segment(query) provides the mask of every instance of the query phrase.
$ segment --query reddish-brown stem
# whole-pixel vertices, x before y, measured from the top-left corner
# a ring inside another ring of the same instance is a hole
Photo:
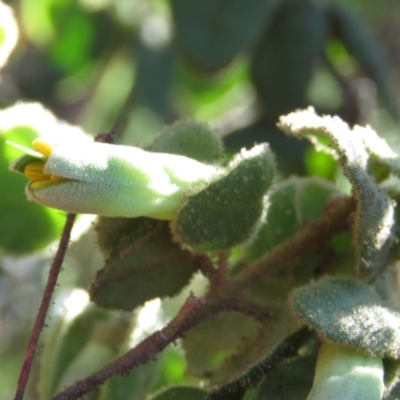
[[[174,343],[177,339],[182,338],[185,333],[206,318],[219,312],[224,311],[239,311],[251,315],[262,323],[266,323],[268,319],[267,314],[251,304],[237,305],[234,300],[228,298],[200,299],[191,294],[185,302],[178,313],[169,323],[166,327],[153,333],[135,347],[130,350],[126,353],[101,369],[89,376],[76,382],[52,398],[52,400],[75,400],[85,395],[94,390],[111,378],[118,375],[126,376],[133,368],[155,359],[157,355],[165,349],[169,344]]]
[[[96,134],[95,141],[97,142],[113,144],[115,143],[117,136],[117,132],[119,127],[117,123],[112,129],[112,130],[106,133],[101,133],[97,135]]]
[[[185,332],[209,316],[220,311],[236,310],[250,315],[264,323],[268,321],[268,315],[261,306],[254,303],[243,294],[242,290],[248,287],[264,274],[277,273],[284,266],[323,243],[334,233],[349,227],[349,216],[355,209],[355,200],[351,198],[338,198],[331,202],[319,220],[307,226],[297,234],[280,245],[260,261],[255,262],[234,278],[228,278],[219,270],[215,268],[211,260],[205,256],[197,255],[200,269],[204,275],[208,277],[213,288],[203,300],[190,296],[179,312],[164,329],[155,332],[135,347],[114,361],[88,377],[74,384],[55,396],[52,400],[75,400],[97,388],[115,375],[126,375],[134,367],[145,363],[154,358],[171,343],[183,336]]]
[[[14,400],[22,400],[29,378],[31,368],[38,344],[41,332],[44,326],[46,317],[54,290],[61,268],[68,245],[71,231],[76,215],[74,214],[68,214],[56,254],[50,269],[48,278],[34,326],[31,333],[24,360],[19,376],[17,389]]]
[[[355,211],[356,205],[355,199],[351,197],[335,198],[327,206],[325,212],[320,219],[308,225],[291,238],[277,246],[274,249],[259,260],[248,266],[241,273],[235,277],[235,285],[241,288],[250,286],[264,275],[272,275],[276,274],[289,264],[296,261],[302,255],[314,250],[325,243],[334,233],[342,231],[349,227],[349,217],[351,213]]]
[[[228,251],[221,251],[218,255],[217,268],[223,276],[228,276],[230,271],[230,266],[229,262],[230,252]]]
[[[171,343],[179,339],[188,330],[212,313],[219,311],[218,308],[214,308],[210,303],[207,304],[202,300],[190,295],[178,313],[164,329],[155,332],[129,351],[109,364],[88,377],[73,384],[55,396],[52,400],[75,400],[95,389],[112,377],[116,375],[127,375],[133,367],[143,364],[153,359]]]
[[[200,270],[204,276],[208,279],[213,289],[212,291],[216,291],[218,292],[221,286],[226,279],[226,278],[220,270],[215,268],[214,264],[208,256],[200,254],[196,255],[196,260]]]

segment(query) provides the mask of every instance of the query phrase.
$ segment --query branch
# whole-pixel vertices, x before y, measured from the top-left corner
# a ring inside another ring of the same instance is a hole
[[[220,268],[215,268],[214,264],[210,258],[206,255],[200,254],[196,254],[195,256],[197,264],[200,270],[205,277],[209,279],[210,285],[209,291],[213,293],[219,293],[226,285],[228,278],[226,273]]]
[[[49,275],[35,322],[29,341],[18,381],[17,389],[14,400],[22,400],[23,398],[33,361],[36,351],[41,332],[44,326],[46,317],[54,290],[61,268],[68,245],[71,231],[76,215],[74,214],[68,214],[56,254],[50,269]]]
[[[145,363],[153,359],[171,343],[182,337],[184,333],[212,313],[217,312],[218,309],[191,294],[181,308],[177,316],[173,318],[167,326],[161,330],[155,332],[129,351],[109,364],[86,378],[76,382],[55,396],[52,400],[75,400],[95,389],[109,379],[116,375],[127,375],[132,368]]]
[[[238,275],[234,278],[236,286],[241,288],[249,286],[265,275],[274,275],[280,272],[285,266],[296,261],[302,256],[319,247],[335,233],[341,231],[349,227],[349,216],[355,211],[356,203],[354,197],[342,197],[333,199],[327,206],[324,213],[320,219],[308,225],[291,238],[285,241],[276,247],[259,260],[248,266]]]
[[[192,294],[187,300],[178,313],[165,328],[152,334],[134,348],[101,369],[84,379],[78,381],[55,396],[52,400],[75,400],[94,390],[114,376],[119,375],[126,375],[135,367],[153,359],[171,343],[182,337],[184,333],[212,314],[222,311],[233,310],[242,312],[264,322],[268,320],[268,312],[245,296],[242,290],[263,275],[276,273],[289,263],[298,259],[298,257],[318,247],[335,233],[349,227],[349,217],[356,207],[354,198],[343,197],[332,200],[328,205],[323,216],[317,221],[308,225],[292,238],[284,242],[269,253],[262,259],[251,265],[234,278],[227,278],[222,271],[216,269],[211,261],[205,256],[197,255],[200,268],[204,275],[208,277],[214,289],[203,299],[198,299]],[[255,370],[259,371],[265,367],[258,366]],[[273,368],[273,364],[266,369]]]
[[[264,376],[278,366],[285,360],[298,356],[298,350],[313,337],[313,333],[306,327],[297,331],[283,340],[266,358],[252,367],[244,374],[240,377],[218,388],[211,391],[207,399],[210,400],[220,400],[229,398],[242,399],[245,393],[248,388],[256,386]]]

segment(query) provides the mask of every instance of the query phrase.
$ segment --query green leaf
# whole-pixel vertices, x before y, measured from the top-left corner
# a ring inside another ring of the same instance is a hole
[[[252,79],[265,110],[266,115],[275,118],[294,109],[307,106],[307,89],[312,77],[313,65],[322,52],[326,34],[326,23],[323,9],[311,1],[302,0],[284,2],[256,48],[251,65]]]
[[[188,2],[184,0],[172,0],[171,3],[178,47],[183,51],[184,56],[197,66],[203,69],[210,70],[218,69],[228,64],[243,49],[256,39],[261,30],[271,17],[279,0],[232,0],[228,3],[224,0],[192,0]]]
[[[400,179],[396,176],[391,175],[388,179],[387,179],[380,184],[381,188],[387,192],[389,196],[395,200],[398,205],[400,201]],[[397,205],[396,210],[398,210],[398,206]]]
[[[257,259],[274,248],[278,244],[291,237],[303,227],[306,223],[314,221],[322,215],[323,208],[327,201],[333,194],[337,193],[335,186],[329,182],[318,178],[300,178],[294,177],[285,180],[274,187],[271,191],[269,197],[269,206],[265,220],[255,238],[246,248],[246,252],[245,257],[246,261],[252,261]]]
[[[257,342],[259,330],[261,325],[251,317],[237,312],[223,312],[210,319],[206,320],[188,332],[182,341],[187,363],[187,373],[209,379],[214,382],[220,382],[232,374],[235,375],[243,371],[249,361],[248,356],[251,348],[255,346]]]
[[[266,352],[267,356],[260,361],[250,367],[243,375],[232,381],[227,383],[222,386],[211,391],[208,398],[210,400],[238,400],[242,398],[243,394],[247,391],[245,398],[253,398],[252,395],[248,389],[257,385],[262,380],[264,376],[272,373],[279,365],[287,360],[298,356],[302,351],[303,355],[307,349],[306,347],[313,335],[307,328],[303,328],[286,337],[288,331],[280,335],[278,342]]]
[[[52,386],[52,393],[54,394],[56,387],[58,387],[62,376],[75,358],[83,349],[89,341],[96,327],[110,319],[110,314],[106,311],[93,306],[90,306],[82,313],[74,319],[60,339],[60,343],[57,353],[56,362],[52,368],[54,375]],[[55,346],[53,341],[51,348],[51,352],[55,352]],[[49,376],[44,376],[43,379],[49,379]]]
[[[272,182],[275,168],[274,160],[267,144],[259,145],[248,151],[243,150],[230,164],[224,176],[218,179],[196,194],[188,196],[187,200],[172,222],[172,231],[177,241],[187,246],[205,251],[212,251],[226,249],[249,239],[258,229],[264,210],[264,197]]]
[[[114,377],[108,381],[106,385],[102,390],[101,400],[144,400],[149,393],[156,379],[160,369],[160,360],[156,360],[152,361],[134,368],[127,376],[119,377],[121,376]]]
[[[298,179],[294,178],[283,182],[273,188],[269,196],[269,206],[267,212],[266,218],[256,236],[251,242],[246,249],[245,260],[249,261],[258,259],[265,253],[269,251],[276,245],[294,234],[299,228],[299,222],[296,213],[295,207],[296,183],[293,179]]]
[[[311,107],[306,110],[295,112],[280,118],[279,126],[285,133],[300,138],[306,137],[312,141],[316,146],[320,146],[319,137],[329,139],[338,157],[344,173],[352,185],[357,204],[353,234],[356,256],[356,272],[367,279],[373,279],[386,267],[394,241],[394,204],[386,193],[379,187],[368,173],[368,163],[369,157],[364,143],[364,139],[358,127],[353,130],[339,118],[326,116],[320,118]]]
[[[322,215],[325,205],[330,198],[337,193],[336,187],[329,182],[316,178],[300,178],[294,177],[281,182],[272,189],[269,198],[270,205],[268,209],[266,218],[261,228],[253,241],[243,247],[243,252],[241,260],[242,264],[259,260],[264,256],[268,258],[268,254],[276,246],[289,239],[310,222],[314,221]],[[326,270],[331,265],[326,265],[327,256],[332,260],[332,254],[337,255],[331,244],[319,248],[317,253],[312,252],[301,257],[281,270],[279,274],[268,274],[263,276],[251,285],[250,290],[252,295],[264,299],[281,302],[286,302],[288,293],[295,287],[306,284],[319,273]]]
[[[171,241],[171,237],[167,223],[145,218],[128,219],[114,218],[101,218],[97,227],[100,245],[106,256],[106,266],[98,272],[95,282],[91,286],[90,291],[92,300],[102,307],[130,310],[144,303],[145,301],[159,297],[172,296],[178,293],[189,281],[192,275],[198,268],[192,255],[187,251],[182,250],[179,246]]]
[[[299,357],[293,360],[288,361],[284,363],[277,369],[273,370],[265,377],[260,386],[258,392],[257,400],[290,400],[294,399],[299,400],[305,400],[312,386],[316,359],[315,355],[304,357]]]
[[[111,362],[115,355],[110,349],[93,342],[89,342],[82,351],[72,363],[66,373],[62,378],[60,385],[57,389],[57,393],[76,382],[83,376],[90,375],[99,369],[104,367]],[[92,392],[87,396],[87,400],[97,400],[96,394]]]
[[[359,16],[352,12],[347,7],[336,4],[332,4],[329,9],[329,15],[332,21],[334,35],[342,42],[348,51],[358,62],[369,78],[373,80],[376,84],[380,93],[384,100],[389,111],[395,118],[399,116],[397,101],[389,79],[389,70],[384,53],[376,42],[367,28],[367,24],[362,21]]]
[[[308,175],[315,176],[326,179],[330,180],[334,180],[335,174],[338,167],[337,162],[331,155],[324,153],[316,151],[313,147],[307,150],[305,157],[305,162]]]
[[[374,356],[394,358],[398,359],[400,355],[400,313],[386,307],[375,292],[366,284],[350,279],[327,278],[295,290],[290,298],[293,309],[298,316],[322,335],[334,342],[345,344],[365,351]]]
[[[378,134],[369,126],[364,127],[356,126],[353,128],[362,139],[366,148],[367,152],[372,156],[371,158],[375,161],[378,166],[383,167],[391,172],[398,177],[400,176],[400,156],[395,152],[391,148],[386,141],[386,140],[378,136]]]
[[[159,221],[147,218],[119,218],[99,217],[98,222],[95,229],[97,234],[97,241],[101,251],[107,259],[117,258],[120,251],[121,244],[126,246],[128,244],[123,241],[125,237],[125,241],[129,242],[129,237],[132,236],[132,243],[139,240],[153,230],[157,228]]]
[[[89,343],[96,336],[95,331],[107,331],[107,324],[109,324],[113,316],[110,313],[90,305],[84,309],[82,313],[73,317],[67,307],[60,308],[60,303],[66,299],[66,293],[65,292],[59,296],[56,302],[59,305],[54,307],[51,319],[51,324],[50,328],[46,333],[46,345],[41,353],[40,366],[36,382],[36,388],[39,398],[43,399],[51,398],[55,393],[62,383],[61,380],[66,373],[74,369],[72,365],[80,356]],[[74,291],[68,295],[68,299],[73,299]]]
[[[192,158],[200,162],[209,163],[220,161],[224,154],[223,145],[220,139],[216,137],[214,133],[205,125],[195,121],[187,120],[183,120],[177,122],[166,129],[161,134],[151,145],[149,151],[156,152],[167,153],[181,155]]]
[[[162,45],[154,46],[146,39],[145,35],[141,35],[134,40],[138,42],[135,46],[135,54],[136,66],[132,63],[129,67],[130,69],[137,68],[134,89],[128,102],[125,106],[137,111],[137,104],[139,101],[146,111],[153,111],[155,115],[162,117],[167,115],[170,111],[170,97],[171,87],[174,82],[174,74],[175,52],[171,41]],[[126,128],[126,132],[133,136],[130,128]],[[140,135],[149,134],[146,132],[141,132]],[[136,117],[135,119],[133,125],[136,125]]]
[[[172,387],[165,390],[149,398],[149,400],[205,400],[207,395],[206,391],[194,387],[184,386],[175,386],[177,387]]]
[[[185,371],[186,367],[186,363],[184,357],[181,347],[169,346],[163,351],[162,358],[162,363],[160,369],[159,379],[156,384],[157,388],[165,387],[172,384],[183,384],[187,381],[187,377]]]

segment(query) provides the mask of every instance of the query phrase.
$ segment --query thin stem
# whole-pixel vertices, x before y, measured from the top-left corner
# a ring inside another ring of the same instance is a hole
[[[215,293],[219,293],[222,288],[226,282],[227,278],[220,269],[215,268],[214,264],[208,256],[200,254],[196,255],[196,260],[200,270],[204,276],[208,279],[210,283],[210,287],[209,291]]]
[[[222,252],[218,253],[218,257],[217,268],[223,276],[228,276],[230,271],[229,256],[230,258],[230,251],[220,251]]]
[[[198,299],[192,293],[183,305],[178,313],[169,323],[166,327],[153,333],[135,347],[130,350],[104,367],[87,377],[76,382],[52,398],[52,400],[76,400],[96,389],[101,385],[111,378],[118,375],[125,376],[134,368],[155,359],[157,355],[163,351],[168,345],[183,337],[186,332],[208,317],[223,311],[240,311],[252,316],[264,324],[268,321],[268,315],[258,308],[249,303],[243,305],[243,307],[237,305],[234,300],[227,299],[222,299],[218,297],[211,299]]]
[[[33,361],[37,348],[41,332],[45,324],[45,321],[54,289],[57,281],[68,245],[72,228],[76,215],[74,214],[68,214],[56,254],[50,269],[49,275],[35,322],[29,341],[18,381],[17,389],[14,400],[22,400],[28,381]]]
[[[134,367],[145,363],[153,359],[171,343],[182,337],[184,333],[212,313],[220,311],[209,303],[207,304],[202,300],[197,298],[191,294],[178,313],[164,329],[155,332],[125,354],[91,375],[84,379],[76,382],[55,396],[52,400],[75,400],[97,388],[99,386],[115,375],[127,375],[130,371]]]
[[[262,258],[247,267],[238,275],[234,278],[236,286],[243,288],[249,286],[265,275],[272,275],[276,274],[289,264],[299,259],[299,257],[314,250],[327,240],[335,233],[341,231],[349,226],[349,217],[351,213],[355,211],[356,203],[355,199],[351,197],[344,197],[342,198],[337,198],[331,201],[320,219],[308,225],[291,238],[276,247]]]
[[[101,369],[84,379],[78,381],[55,396],[52,400],[75,400],[94,390],[114,376],[128,374],[132,368],[145,363],[153,359],[171,343],[182,337],[184,333],[199,323],[207,317],[221,311],[236,310],[251,315],[261,321],[268,322],[268,313],[248,299],[243,294],[241,290],[249,286],[261,276],[265,274],[276,273],[289,263],[323,243],[331,237],[333,233],[340,231],[349,227],[349,216],[355,209],[356,202],[354,198],[338,198],[331,201],[326,208],[323,216],[317,221],[308,225],[292,238],[279,245],[265,257],[259,261],[251,265],[234,278],[227,278],[220,272],[206,256],[197,255],[200,268],[204,275],[208,277],[213,288],[204,299],[198,299],[192,295],[187,300],[178,313],[165,328],[152,334],[134,348]],[[257,370],[265,368],[259,366]]]
[[[306,327],[297,331],[286,338],[263,360],[252,367],[244,374],[240,377],[226,384],[219,388],[212,390],[206,400],[218,400],[228,398],[242,399],[247,389],[255,386],[260,382],[263,377],[283,362],[283,361],[297,356],[299,348],[313,337],[313,333]]]

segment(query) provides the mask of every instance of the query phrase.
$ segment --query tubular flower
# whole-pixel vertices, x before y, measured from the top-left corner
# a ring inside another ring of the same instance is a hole
[[[308,395],[307,400],[351,400],[355,399],[372,400],[381,400],[384,390],[384,371],[382,359],[378,357],[372,357],[356,349],[344,346],[338,343],[323,343],[320,347],[312,389]]]
[[[220,171],[217,167],[201,163],[193,159],[177,155],[149,152],[135,147],[115,145],[103,143],[65,143],[53,145],[41,139],[36,139],[33,143],[34,150],[22,148],[25,154],[11,164],[10,169],[24,174],[30,181],[25,188],[28,199],[48,206],[69,212],[95,214],[111,217],[133,217],[146,216],[159,219],[171,219],[179,207],[185,193],[201,187],[218,175]]]

